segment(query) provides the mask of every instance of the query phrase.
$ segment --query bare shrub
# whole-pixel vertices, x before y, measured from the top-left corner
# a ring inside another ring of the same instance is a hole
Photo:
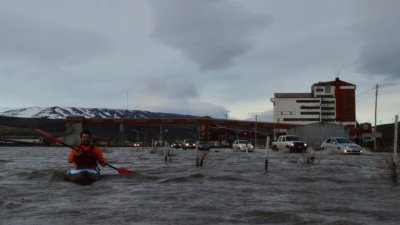
[[[381,161],[378,164],[378,170],[381,176],[387,177],[391,179],[395,182],[397,182],[399,166],[395,162],[392,154],[384,154]]]
[[[203,167],[203,163],[206,156],[208,155],[209,151],[205,150],[201,151],[202,150],[197,150],[197,152],[196,163],[197,167]]]

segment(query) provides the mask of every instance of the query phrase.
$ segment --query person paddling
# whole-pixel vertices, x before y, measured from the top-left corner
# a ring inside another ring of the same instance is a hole
[[[75,163],[76,167],[76,169],[98,169],[98,164],[105,166],[109,164],[103,155],[102,151],[97,147],[93,145],[91,145],[91,133],[88,131],[83,131],[80,133],[80,137],[81,141],[80,145],[75,148],[72,149],[68,157],[68,162],[71,163]]]

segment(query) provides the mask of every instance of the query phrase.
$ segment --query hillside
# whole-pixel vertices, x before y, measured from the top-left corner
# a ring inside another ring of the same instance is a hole
[[[65,129],[65,119],[69,116],[83,116],[87,118],[174,118],[197,118],[196,116],[144,111],[134,110],[103,109],[89,108],[79,108],[73,107],[63,108],[55,106],[47,108],[33,107],[7,111],[0,114],[0,139],[19,138],[34,138],[39,135],[32,129],[36,128],[41,129],[53,135],[58,136],[64,135]],[[172,126],[164,129],[170,130],[169,135],[175,134],[171,139],[177,138],[196,137],[196,128],[189,126],[179,126],[181,127]],[[148,139],[157,138],[160,131],[158,126],[152,126],[148,127],[127,127],[127,137],[132,140],[137,140],[137,134],[133,131],[139,129],[146,130]],[[107,127],[100,127],[93,130],[94,135],[100,138],[117,138],[119,133],[119,126],[109,126]]]
[[[69,107],[61,107],[55,106],[53,107],[31,107],[1,112],[0,116],[6,117],[27,118],[35,118],[58,119],[64,119],[69,116],[83,116],[87,118],[112,118],[116,119],[125,118],[194,118],[197,116],[187,115],[183,115],[170,113],[154,112],[138,110],[115,109],[101,108],[91,108]]]
[[[26,118],[8,117],[0,116],[0,136],[17,136],[36,135],[33,129],[36,128],[42,129],[54,133],[59,134],[64,132],[65,128],[65,119],[57,119],[35,118]]]

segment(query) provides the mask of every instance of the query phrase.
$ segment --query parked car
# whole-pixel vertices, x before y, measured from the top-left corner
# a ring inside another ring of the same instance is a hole
[[[233,150],[244,151],[252,152],[254,151],[254,147],[249,141],[245,140],[235,140],[232,145]]]
[[[208,142],[206,141],[199,141],[196,143],[197,145],[198,150],[203,150],[208,151],[210,148],[210,146]]]
[[[347,154],[361,154],[362,152],[362,147],[356,144],[347,138],[343,137],[332,137],[323,141],[321,145],[321,150],[336,151],[340,153]]]
[[[185,139],[181,144],[181,148],[185,150],[189,148],[190,149],[194,149],[196,146],[196,142],[194,140],[190,139]]]
[[[141,146],[140,143],[133,143],[132,146],[135,147],[140,147]]]
[[[176,141],[172,143],[171,146],[173,148],[177,149],[181,148],[181,144],[180,141]]]

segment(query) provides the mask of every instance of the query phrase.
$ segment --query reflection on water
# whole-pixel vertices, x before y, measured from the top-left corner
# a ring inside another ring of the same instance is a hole
[[[69,150],[65,148],[15,148],[1,147],[0,152],[0,224],[39,224],[64,225],[77,223],[84,224],[251,224],[374,224],[399,224],[400,216],[399,186],[386,177],[382,177],[378,169],[383,159],[383,154],[368,153],[361,155],[341,155],[316,152],[316,158],[313,164],[307,164],[302,161],[306,155],[269,152],[268,171],[264,171],[265,149],[250,153],[234,152],[230,149],[212,149],[205,159],[203,167],[196,167],[196,150],[173,150],[166,164],[164,155],[159,152],[151,153],[149,149],[107,148],[104,154],[113,166],[134,169],[138,172],[132,175],[121,175],[109,167],[102,168],[103,178],[89,186],[77,185],[64,180],[64,172],[71,166],[65,161]]]

